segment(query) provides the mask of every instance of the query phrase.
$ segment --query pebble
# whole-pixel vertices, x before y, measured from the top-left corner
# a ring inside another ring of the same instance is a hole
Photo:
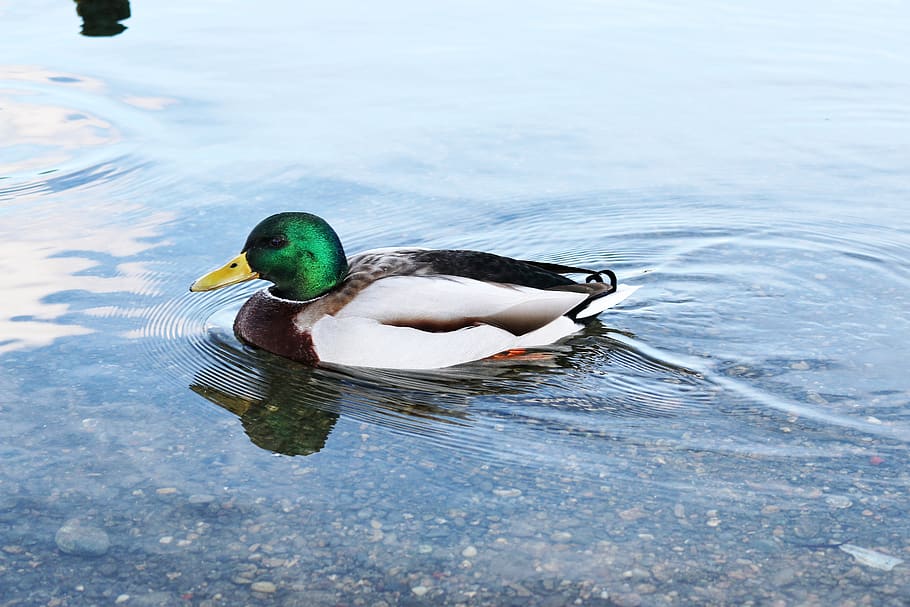
[[[411,590],[416,596],[421,597],[425,595],[430,589],[425,586],[419,585],[411,588]]]
[[[513,589],[519,597],[529,597],[533,594],[527,587],[517,582],[506,581],[505,585]]]
[[[829,401],[822,396],[816,392],[809,391],[806,396],[807,400],[816,404],[823,405],[829,404]]]
[[[770,578],[771,582],[776,586],[780,587],[784,587],[792,583],[797,580],[799,573],[796,568],[790,565],[784,565],[782,568],[772,574]]]
[[[853,556],[857,562],[867,566],[885,571],[890,571],[896,566],[904,562],[902,559],[883,553],[851,544],[844,543],[839,546],[840,550]]]
[[[194,494],[188,497],[188,503],[194,505],[206,505],[210,504],[216,500],[215,496],[207,494]]]
[[[645,580],[650,579],[651,575],[648,571],[640,567],[635,567],[635,568],[622,572],[622,577],[627,579],[640,580]]]
[[[142,595],[132,596],[129,603],[131,607],[176,607],[182,603],[178,598],[170,593],[162,591],[155,591]]]
[[[845,496],[839,495],[831,495],[826,498],[825,501],[831,508],[842,509],[850,508],[853,504],[851,500]]]
[[[96,557],[106,554],[110,546],[110,540],[108,534],[100,528],[84,524],[77,519],[72,519],[65,522],[56,532],[55,541],[59,549],[65,553],[79,556]]]
[[[818,522],[815,518],[807,516],[800,516],[794,525],[793,531],[796,536],[804,539],[817,537],[821,530],[820,524]]]
[[[619,607],[639,607],[642,603],[642,597],[636,593],[625,593],[623,594],[619,594],[612,598],[612,602]]]
[[[267,581],[259,581],[252,583],[251,588],[252,591],[269,594],[276,592],[277,588],[275,584],[271,582]]]
[[[618,515],[622,520],[630,522],[635,521],[647,515],[641,508],[636,506],[619,512]]]
[[[470,545],[462,550],[462,556],[469,558],[477,557],[478,551],[474,546]]]

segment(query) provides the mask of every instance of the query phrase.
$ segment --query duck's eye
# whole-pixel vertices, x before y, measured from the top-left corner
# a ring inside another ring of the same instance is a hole
[[[282,236],[276,236],[271,238],[268,242],[268,246],[275,249],[280,249],[287,245],[288,242],[286,237]]]

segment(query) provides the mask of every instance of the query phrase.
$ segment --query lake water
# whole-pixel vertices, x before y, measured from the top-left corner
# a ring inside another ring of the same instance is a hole
[[[903,3],[594,3],[308,3],[134,2],[118,36],[86,36],[74,2],[0,2],[0,574],[0,606],[505,605],[905,605],[910,598],[910,379],[910,5]],[[241,346],[229,330],[234,311],[259,284],[190,295],[191,280],[237,254],[251,226],[272,212],[313,211],[335,226],[349,251],[394,245],[479,249],[526,258],[613,269],[639,292],[582,332],[528,360],[481,362],[433,373],[304,368]]]

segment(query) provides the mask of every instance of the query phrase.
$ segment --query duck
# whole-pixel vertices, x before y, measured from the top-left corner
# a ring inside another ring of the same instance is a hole
[[[347,257],[338,234],[324,219],[307,212],[284,212],[269,216],[252,229],[239,255],[192,283],[190,292],[205,292],[260,278],[272,284],[250,296],[236,315],[233,328],[239,341],[306,365],[335,365],[410,370],[435,369],[525,352],[530,348],[543,348],[578,332],[588,321],[629,297],[638,287],[619,283],[611,270],[596,271],[543,262],[521,260],[481,251],[396,247],[367,250]],[[587,282],[576,282],[565,274],[587,273]]]

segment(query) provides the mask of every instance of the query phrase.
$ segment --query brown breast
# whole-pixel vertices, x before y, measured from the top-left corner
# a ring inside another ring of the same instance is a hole
[[[264,291],[259,291],[244,304],[234,321],[234,331],[238,338],[247,343],[278,355],[309,365],[317,364],[319,359],[313,347],[312,339],[309,333],[299,329],[294,322],[295,316],[305,307],[307,303],[284,300],[273,297]]]

